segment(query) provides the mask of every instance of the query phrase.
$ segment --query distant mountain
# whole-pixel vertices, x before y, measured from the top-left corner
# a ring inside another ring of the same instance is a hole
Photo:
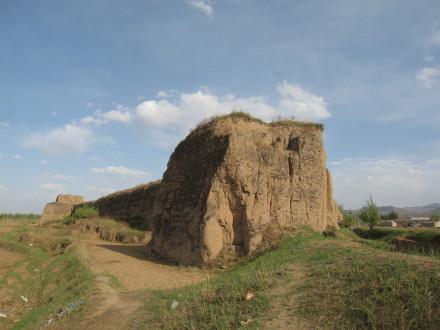
[[[397,212],[400,218],[423,217],[428,217],[432,215],[440,215],[440,203],[432,203],[424,206],[406,207],[400,207],[402,208],[391,206],[379,206],[379,210],[383,215],[388,214],[393,211]],[[358,212],[360,210],[353,210],[354,212]]]

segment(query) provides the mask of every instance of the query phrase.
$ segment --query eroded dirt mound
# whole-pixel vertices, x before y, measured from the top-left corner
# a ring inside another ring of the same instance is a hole
[[[131,232],[126,229],[122,231],[115,230],[106,226],[101,225],[97,222],[91,220],[87,221],[86,220],[82,221],[77,221],[80,232],[89,232],[96,233],[100,239],[107,241],[114,242],[118,242],[126,244],[133,244],[148,243],[151,238],[151,232]]]

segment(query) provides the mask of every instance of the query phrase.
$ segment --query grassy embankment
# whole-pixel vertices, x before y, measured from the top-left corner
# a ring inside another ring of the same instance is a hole
[[[48,319],[54,319],[56,323],[65,322],[73,326],[80,323],[86,312],[92,308],[88,303],[96,290],[94,279],[95,277],[83,263],[77,253],[73,243],[83,231],[93,231],[110,239],[116,235],[122,240],[132,240],[138,237],[144,237],[148,233],[135,230],[113,220],[97,218],[93,219],[68,219],[47,223],[39,227],[31,226],[28,217],[11,219],[6,217],[0,223],[11,228],[11,232],[0,235],[0,247],[23,255],[22,260],[15,264],[0,280],[0,291],[2,295],[0,299],[1,313],[7,314],[6,318],[0,318],[0,329],[39,329]],[[69,306],[73,302],[84,302],[74,313],[65,313],[59,321],[56,315],[62,308]],[[120,287],[118,279],[111,274],[103,274],[109,277],[112,285]],[[87,228],[87,224],[93,224],[94,227]],[[21,296],[27,298],[29,302],[25,302]]]
[[[5,318],[0,318],[0,328],[9,329],[39,329],[45,321],[52,317],[61,309],[76,301],[86,302],[93,289],[93,275],[81,262],[74,249],[67,248],[70,242],[68,238],[59,238],[51,240],[37,240],[35,244],[19,241],[24,237],[37,237],[34,230],[27,228],[21,228],[4,235],[0,240],[0,247],[23,254],[23,259],[13,266],[0,281],[0,288],[9,297],[2,296],[5,310],[1,311],[9,316]],[[21,296],[27,298],[29,302],[25,302]]]
[[[197,329],[264,328],[274,319],[278,319],[276,327],[288,327],[290,322],[301,320],[310,328],[397,328],[401,329],[418,328],[435,328],[440,322],[440,300],[439,281],[440,261],[427,257],[413,256],[384,251],[361,243],[352,236],[343,239],[327,238],[308,229],[285,238],[279,247],[253,259],[234,269],[227,270],[211,280],[202,284],[171,292],[157,291],[157,298],[149,302],[138,316],[131,321],[130,326],[134,328]],[[246,302],[246,293],[255,293],[255,297]],[[180,304],[173,310],[170,306],[175,299]]]

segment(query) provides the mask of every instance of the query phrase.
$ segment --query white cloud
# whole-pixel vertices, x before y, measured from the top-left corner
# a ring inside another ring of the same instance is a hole
[[[80,123],[87,125],[94,125],[99,126],[108,123],[112,121],[121,122],[127,123],[131,121],[131,114],[129,109],[121,105],[117,105],[115,110],[112,110],[107,112],[103,112],[100,110],[95,111],[94,116],[87,116],[80,119]]]
[[[332,115],[327,109],[327,105],[323,97],[317,96],[303,89],[298,85],[291,85],[285,82],[277,87],[279,98],[277,102],[278,106],[274,107],[270,105],[267,99],[261,96],[253,96],[246,98],[237,98],[231,94],[221,97],[212,94],[206,90],[202,90],[192,93],[182,93],[171,99],[149,100],[142,103],[135,110],[135,116],[138,121],[146,126],[162,129],[180,128],[184,131],[193,126],[201,120],[214,115],[229,113],[234,109],[248,112],[255,116],[267,121],[277,116],[286,117],[294,117],[300,120],[318,120],[327,118]],[[169,94],[159,92],[157,96],[169,97]]]
[[[206,14],[209,18],[212,18],[214,14],[214,10],[211,4],[211,1],[209,0],[187,0],[186,3],[190,5],[193,8],[197,10],[199,10]]]
[[[371,194],[377,203],[382,206],[389,205],[398,207],[424,205],[435,201],[436,196],[440,195],[440,188],[437,184],[440,180],[440,157],[434,156],[426,159],[420,156],[412,156],[406,157],[392,155],[379,158],[348,158],[338,161],[330,162],[328,166],[332,174],[334,192],[336,201],[343,204],[348,208],[359,208],[367,197]]]
[[[434,86],[439,83],[438,79],[440,78],[440,69],[435,67],[425,67],[417,74],[416,78],[419,82],[421,84],[426,88],[430,88]]]
[[[103,188],[91,186],[89,186],[86,188],[93,191],[97,191],[102,193],[109,194],[115,192],[116,190],[112,188]]]
[[[433,56],[424,56],[424,60],[430,63],[431,61],[432,63],[435,59],[435,57]]]
[[[430,44],[434,46],[440,46],[440,31],[435,31],[432,35],[430,40]]]
[[[23,157],[21,155],[17,154],[13,155],[12,154],[11,158],[16,159],[20,159]]]
[[[63,185],[54,183],[45,183],[47,184],[42,184],[38,186],[40,188],[45,190],[58,191],[64,191],[65,189],[65,187]]]
[[[120,175],[139,176],[149,176],[151,175],[147,172],[146,172],[130,169],[124,167],[118,166],[108,166],[104,168],[91,168],[91,171],[95,173],[104,174],[116,174]]]
[[[0,184],[0,190],[7,190],[7,187],[3,185]]]
[[[45,153],[53,155],[64,155],[66,156],[84,153],[88,146],[96,142],[96,139],[93,132],[88,128],[72,125],[66,125],[63,127],[54,129],[46,133],[37,133],[33,134],[24,140],[21,144],[25,147],[38,149]]]
[[[0,122],[0,126],[7,127],[9,127],[10,126],[8,122],[4,121],[2,122]]]
[[[131,116],[129,112],[126,110],[113,110],[102,114],[102,118],[106,121],[111,121],[128,122],[131,120]]]
[[[171,96],[171,95],[164,91],[159,91],[156,95],[157,98],[166,98]]]
[[[330,117],[331,115],[327,108],[327,103],[325,102],[323,97],[317,96],[305,90],[298,85],[290,85],[285,82],[281,85],[279,85],[277,89],[282,97],[280,101],[280,108],[282,112],[291,112],[295,117],[308,120],[324,119]]]
[[[51,176],[53,177],[51,178],[58,180],[73,179],[76,177],[69,175],[65,175],[55,174]]]
[[[42,164],[47,165],[48,163],[48,161],[44,160],[40,160],[36,162],[39,164]]]
[[[0,152],[0,153],[0,158],[8,156],[4,153],[2,152]]]

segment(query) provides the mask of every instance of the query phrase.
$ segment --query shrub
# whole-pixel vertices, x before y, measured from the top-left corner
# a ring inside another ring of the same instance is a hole
[[[88,206],[82,206],[78,208],[73,212],[72,216],[77,219],[84,218],[90,218],[99,217],[99,210],[95,208]]]

